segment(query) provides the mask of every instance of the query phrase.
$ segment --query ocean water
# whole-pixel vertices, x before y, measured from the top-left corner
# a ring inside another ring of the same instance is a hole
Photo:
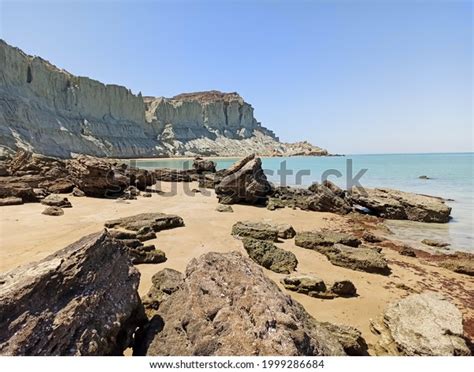
[[[373,155],[352,155],[332,157],[286,157],[262,158],[263,167],[268,178],[273,183],[294,186],[307,186],[314,182],[321,182],[324,176],[345,189],[354,184],[354,179],[363,171],[358,181],[363,187],[387,187],[405,191],[437,196],[451,200],[447,202],[452,208],[452,220],[446,224],[431,224],[406,221],[389,221],[388,225],[395,233],[397,238],[419,246],[421,240],[425,238],[439,239],[451,243],[451,250],[465,250],[474,251],[474,153],[441,153],[437,154],[395,154]],[[182,159],[137,160],[137,166],[150,169],[164,167],[180,169],[189,168],[193,161]],[[218,169],[226,168],[238,159],[216,158]],[[421,175],[427,176],[431,179],[419,179]]]

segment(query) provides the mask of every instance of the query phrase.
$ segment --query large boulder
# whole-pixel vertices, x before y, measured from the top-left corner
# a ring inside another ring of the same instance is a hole
[[[243,238],[243,244],[245,249],[249,255],[250,258],[261,266],[274,272],[287,274],[294,271],[298,263],[296,256],[293,253],[277,247],[271,241],[260,240],[249,238]]]
[[[88,196],[95,197],[112,197],[118,195],[128,186],[128,182],[125,176],[116,177],[113,165],[113,163],[107,160],[82,155],[68,161],[67,166],[67,170],[73,183]]]
[[[330,212],[342,214],[348,214],[352,209],[352,205],[344,198],[344,191],[339,188],[334,184],[326,180],[324,184],[319,184],[315,183],[308,188],[314,194],[307,198],[305,202],[307,209],[314,211],[326,212]]]
[[[182,218],[178,216],[162,213],[143,213],[135,215],[121,218],[107,221],[105,223],[105,227],[110,228],[120,228],[137,232],[141,229],[145,228],[149,228],[156,232],[177,227],[184,226],[184,222]]]
[[[421,294],[413,294],[397,302],[390,304],[384,313],[382,319],[372,321],[372,329],[379,337],[376,347],[378,354],[399,355],[444,356],[463,355],[468,357],[471,353],[463,337],[462,313],[455,306],[440,294],[432,292],[426,292]]]
[[[358,188],[353,188],[350,193],[350,197],[353,203],[366,208],[372,213],[378,216],[389,219],[408,220],[423,222],[432,222],[445,223],[449,221],[450,217],[451,207],[447,206],[442,198],[435,197],[411,193],[385,188],[366,189]]]
[[[87,236],[41,261],[17,268],[0,276],[0,354],[5,355],[120,355],[131,343],[132,336],[137,326],[141,325],[144,320],[143,308],[137,291],[140,277],[139,272],[131,265],[123,245],[119,242],[110,238],[104,231]]]
[[[262,270],[250,260],[235,252],[229,253],[208,253],[189,262],[184,279],[175,291],[159,305],[156,315],[137,341],[136,354],[144,354],[152,356],[221,355],[282,355],[286,356],[345,355],[343,347],[336,337],[307,313],[301,305],[280,291],[276,284],[265,276]]]
[[[215,187],[215,191],[220,203],[225,204],[245,203],[256,204],[264,204],[267,200],[268,195],[272,192],[272,188],[265,175],[261,166],[261,158],[256,158],[254,154],[237,162],[225,171],[221,180]]]

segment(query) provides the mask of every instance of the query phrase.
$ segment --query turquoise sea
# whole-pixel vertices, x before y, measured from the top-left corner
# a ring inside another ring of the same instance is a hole
[[[263,166],[269,180],[277,184],[307,186],[314,182],[320,182],[323,174],[328,171],[332,174],[327,178],[346,189],[348,185],[347,175],[355,177],[360,170],[367,169],[358,182],[364,187],[388,187],[411,192],[437,196],[453,200],[447,202],[452,208],[452,220],[446,224],[431,224],[402,221],[391,221],[387,223],[399,238],[418,245],[423,238],[433,238],[450,242],[453,250],[474,250],[474,153],[432,153],[426,154],[351,155],[328,157],[314,157],[262,158]],[[154,168],[167,167],[180,169],[190,167],[191,161],[183,159],[149,159],[137,161],[137,166],[143,168]],[[215,160],[219,169],[226,168],[238,159],[223,158]],[[283,178],[277,173],[283,166],[292,173]],[[419,179],[421,175],[427,176],[431,179]]]

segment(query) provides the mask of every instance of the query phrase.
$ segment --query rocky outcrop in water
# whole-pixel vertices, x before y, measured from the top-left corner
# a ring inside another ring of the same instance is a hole
[[[390,304],[384,313],[382,318],[372,322],[372,329],[379,337],[376,347],[379,354],[415,356],[447,356],[472,355],[463,337],[462,313],[450,302],[440,294],[432,292],[425,293],[411,295],[397,302]]]
[[[250,355],[283,355],[287,356],[308,355],[345,355],[344,348],[339,339],[308,314],[301,305],[280,291],[276,284],[266,277],[261,269],[248,259],[235,252],[222,254],[209,253],[191,261],[187,267],[184,279],[180,284],[166,285],[175,290],[160,303],[152,321],[142,334],[135,349],[135,354],[158,355]]]
[[[405,192],[397,190],[381,188],[371,189],[365,189],[353,188],[350,193],[350,197],[352,202],[366,208],[372,213],[383,218],[405,220],[409,220],[423,222],[430,222],[445,223],[449,221],[450,217],[451,207],[447,206],[442,198],[435,197]]]
[[[132,336],[136,328],[142,325],[145,319],[142,305],[137,292],[140,274],[131,264],[122,244],[102,232],[87,236],[41,261],[17,268],[0,276],[0,355],[121,355],[125,349],[131,345]]]
[[[0,40],[0,64],[2,68],[0,75],[0,146],[15,150],[20,148],[51,156],[70,157],[74,154],[84,154],[102,157],[131,158],[139,157],[211,155],[238,156],[255,152],[262,155],[326,155],[327,151],[307,143],[290,144],[280,143],[272,131],[265,128],[254,118],[252,106],[244,101],[237,93],[225,93],[214,91],[183,94],[170,98],[143,97],[140,93],[136,95],[123,86],[105,84],[89,78],[75,76],[38,57],[32,57]]]

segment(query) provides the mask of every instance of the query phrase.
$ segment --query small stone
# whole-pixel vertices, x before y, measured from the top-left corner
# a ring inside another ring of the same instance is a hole
[[[144,192],[146,193],[142,193],[142,197],[148,198],[152,197],[152,193],[148,192]]]
[[[284,239],[289,239],[293,238],[296,234],[295,230],[294,229],[291,225],[287,224],[279,224],[274,226],[277,228],[278,233],[278,237]]]
[[[449,246],[450,244],[439,240],[431,239],[423,239],[421,242],[426,245],[433,247],[440,248],[445,248]]]
[[[330,289],[330,291],[339,296],[344,297],[352,297],[356,295],[357,291],[355,286],[351,281],[347,280],[338,280],[340,281],[335,281],[332,285]]]
[[[402,255],[412,257],[416,257],[416,253],[412,248],[408,247],[404,247],[399,251],[400,255]]]
[[[85,193],[83,191],[76,187],[75,186],[72,192],[72,195],[76,197],[84,197],[85,195]]]
[[[49,207],[48,207],[44,210],[43,210],[42,214],[52,216],[59,216],[64,215],[64,212],[62,208],[58,207],[51,206]]]
[[[216,206],[216,211],[226,213],[232,213],[234,212],[233,208],[229,205],[218,204],[217,208]]]
[[[53,206],[63,208],[68,208],[72,207],[71,203],[69,201],[66,197],[56,194],[51,194],[41,200],[41,204],[43,204],[49,206]]]
[[[371,243],[378,243],[383,241],[384,239],[381,237],[374,235],[374,234],[367,231],[363,233],[362,237],[366,242]]]

